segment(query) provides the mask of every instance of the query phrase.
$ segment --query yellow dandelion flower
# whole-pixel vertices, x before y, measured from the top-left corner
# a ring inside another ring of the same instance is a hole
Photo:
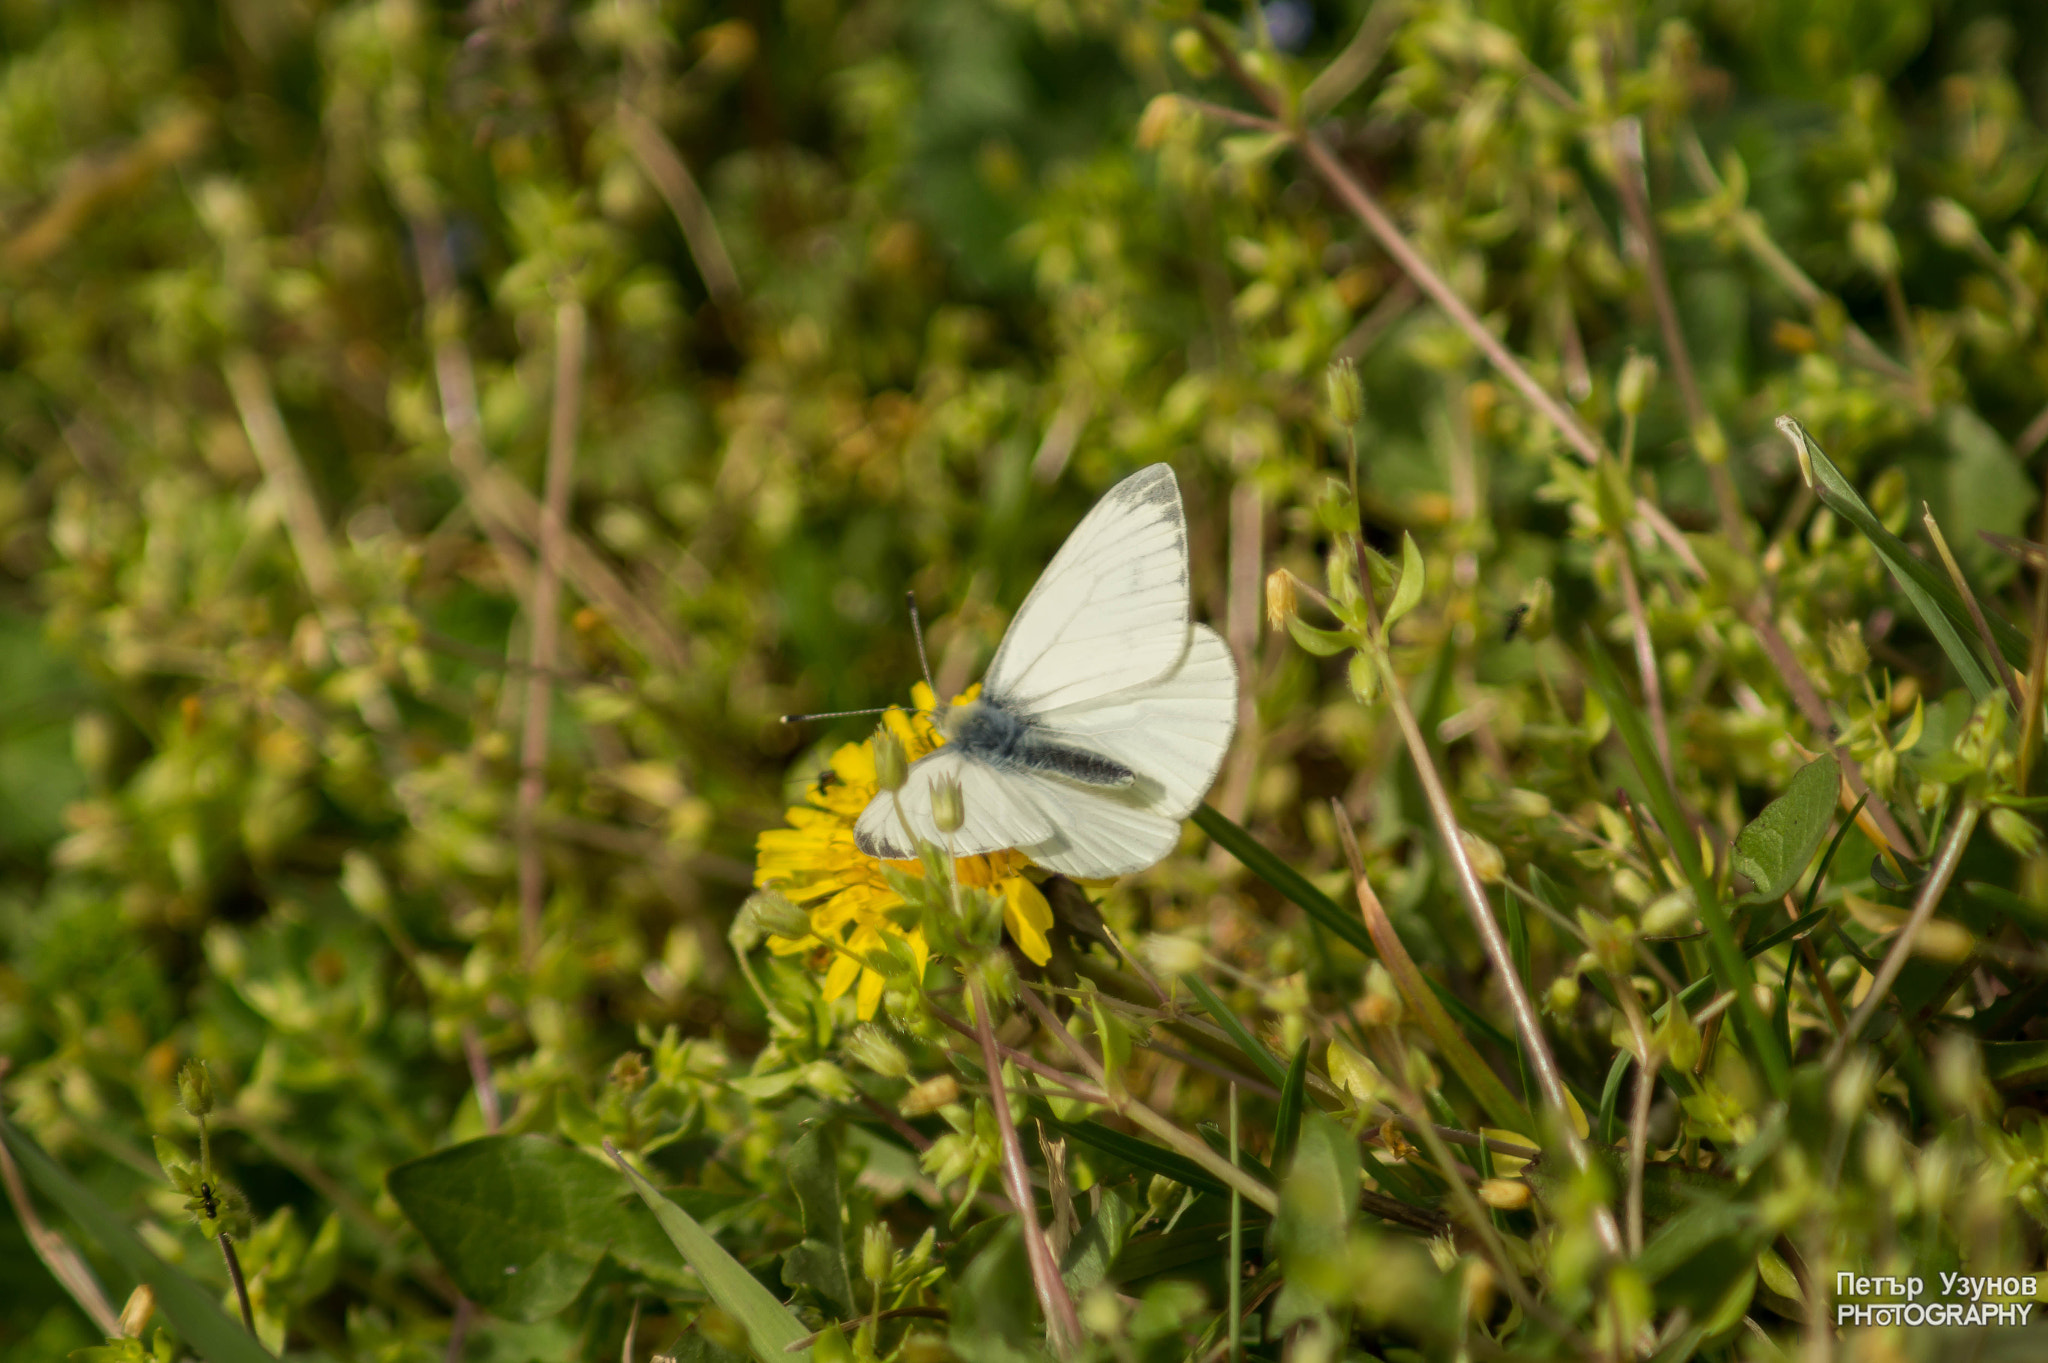
[[[886,915],[904,903],[882,874],[885,863],[916,877],[923,873],[917,861],[883,863],[860,853],[854,842],[854,824],[878,787],[871,741],[841,746],[831,756],[832,779],[810,787],[804,804],[786,810],[787,828],[763,831],[757,839],[756,886],[776,888],[809,913],[812,933],[802,938],[769,937],[769,949],[783,955],[816,951],[836,943],[845,950],[832,950],[821,993],[829,1001],[857,986],[856,1012],[864,1020],[872,1017],[885,989],[885,975],[864,963],[871,953],[887,949],[887,937],[905,938],[920,972],[930,952],[921,929],[905,929]],[[1002,903],[1006,930],[1028,958],[1041,966],[1050,958],[1051,909],[1040,889],[1023,873],[1028,860],[1019,851],[1006,850],[954,860],[959,884],[987,890]],[[922,681],[912,688],[917,715],[889,709],[882,719],[913,762],[946,742],[927,716],[936,707],[933,692]],[[953,700],[963,705],[978,693],[977,685]]]

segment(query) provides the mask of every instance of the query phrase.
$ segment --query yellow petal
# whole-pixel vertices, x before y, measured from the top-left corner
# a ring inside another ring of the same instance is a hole
[[[1005,924],[1011,938],[1034,964],[1045,965],[1052,952],[1045,931],[1052,926],[1053,918],[1049,904],[1038,888],[1022,876],[1014,876],[1001,882],[1000,889],[1004,899]]]
[[[885,977],[870,968],[862,971],[856,1002],[857,1015],[862,1022],[872,1019],[885,990]]]

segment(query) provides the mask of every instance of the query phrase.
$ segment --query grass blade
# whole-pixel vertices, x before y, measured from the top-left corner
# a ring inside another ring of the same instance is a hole
[[[1305,1037],[1297,1050],[1282,1086],[1275,1129],[1272,1168],[1284,1173],[1296,1145],[1301,1127],[1309,1043]]]
[[[1697,841],[1665,776],[1650,737],[1603,647],[1589,629],[1582,640],[1588,677],[1604,701],[1643,784],[1650,809],[1694,893],[1697,909],[1708,930],[1714,971],[1723,988],[1733,992],[1738,1017],[1773,1094],[1781,1098],[1788,1092],[1789,1065],[1754,998],[1752,973],[1733,936],[1729,919],[1700,860]]]
[[[744,1267],[731,1256],[704,1227],[639,1174],[607,1140],[603,1146],[627,1177],[720,1309],[743,1325],[753,1351],[761,1363],[779,1363],[792,1358],[809,1359],[809,1349],[789,1353],[788,1346],[812,1334]]]
[[[1256,1039],[1231,1010],[1199,977],[1190,974],[1182,977],[1182,981],[1216,1022],[1230,1037],[1247,1059],[1253,1061],[1270,1081],[1284,1090],[1288,1075],[1268,1048]]]
[[[275,1363],[270,1354],[238,1323],[221,1310],[211,1291],[155,1255],[132,1230],[126,1220],[47,1156],[34,1141],[4,1118],[0,1118],[0,1135],[29,1181],[77,1223],[122,1269],[154,1291],[157,1304],[183,1341],[211,1363]]]

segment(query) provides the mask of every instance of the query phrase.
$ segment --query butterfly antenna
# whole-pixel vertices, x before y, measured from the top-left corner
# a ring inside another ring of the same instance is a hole
[[[817,720],[880,714],[892,709],[898,709],[903,707],[890,706],[837,712],[824,712],[805,714],[785,714],[780,717],[781,723],[796,723]]]
[[[921,624],[914,590],[906,593],[911,623],[922,670],[926,683],[932,690],[935,702],[937,698],[936,687],[932,680],[921,630]]]

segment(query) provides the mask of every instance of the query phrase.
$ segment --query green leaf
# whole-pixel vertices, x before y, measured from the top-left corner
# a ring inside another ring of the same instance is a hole
[[[1840,780],[1839,765],[1832,753],[1825,753],[1796,771],[1784,794],[1769,803],[1736,837],[1731,854],[1732,868],[1752,881],[1753,890],[1741,898],[1744,903],[1763,903],[1777,900],[1790,891],[1810,863],[1827,833],[1836,807]]]
[[[1980,1042],[1985,1075],[1995,1086],[2002,1088],[2037,1087],[2048,1080],[2048,1042],[2040,1041]]]
[[[1043,1120],[1059,1135],[1069,1137],[1084,1145],[1151,1173],[1162,1175],[1193,1190],[1227,1196],[1228,1191],[1220,1181],[1193,1161],[1177,1153],[1149,1143],[1096,1122],[1066,1123],[1049,1116]]]
[[[848,1255],[846,1225],[841,1216],[842,1201],[836,1142],[828,1125],[814,1122],[789,1147],[787,1157],[790,1184],[800,1208],[804,1237],[785,1254],[780,1275],[790,1289],[807,1288],[844,1319],[859,1313],[852,1293],[857,1272]]]
[[[789,1351],[788,1346],[811,1334],[743,1265],[729,1255],[702,1225],[653,1186],[607,1143],[607,1149],[718,1307],[739,1322],[746,1331],[752,1348],[761,1363],[781,1363],[792,1358],[809,1359],[809,1350]]]
[[[272,1356],[239,1324],[221,1310],[212,1292],[156,1256],[131,1229],[129,1218],[114,1211],[49,1157],[26,1135],[0,1116],[0,1136],[30,1183],[59,1207],[128,1275],[152,1287],[157,1305],[185,1342],[210,1363],[273,1363]]]
[[[465,1296],[496,1315],[529,1324],[557,1314],[575,1299],[607,1253],[627,1267],[677,1287],[686,1282],[663,1241],[658,1223],[625,1195],[605,1165],[583,1152],[538,1135],[493,1135],[456,1145],[391,1169],[385,1180],[393,1197]]]
[[[1356,641],[1342,631],[1325,630],[1309,625],[1296,616],[1290,615],[1287,619],[1287,628],[1297,644],[1306,651],[1317,656],[1331,657],[1356,647]]]
[[[1780,417],[1778,426],[1793,442],[1808,482],[1824,504],[1847,520],[1869,540],[1977,702],[1996,688],[1991,676],[1963,636],[1975,630],[1966,605],[1944,575],[1914,555],[1903,542],[1889,532],[1803,427],[1789,417]],[[2028,651],[2026,637],[1988,608],[1984,613],[2000,650],[2015,667],[2025,667]]]
[[[1347,1256],[1350,1231],[1359,1199],[1359,1165],[1356,1142],[1333,1121],[1319,1113],[1305,1119],[1292,1166],[1283,1180],[1273,1236],[1287,1282],[1274,1306],[1270,1331],[1283,1331],[1294,1322],[1320,1313],[1336,1300],[1324,1293],[1348,1286],[1348,1276],[1340,1270]]]
[[[1117,1188],[1103,1188],[1100,1204],[1069,1246],[1062,1265],[1062,1274],[1070,1291],[1078,1296],[1102,1282],[1124,1247],[1135,1218],[1135,1210]]]
[[[1727,916],[1700,861],[1698,844],[1666,777],[1640,712],[1631,702],[1611,659],[1588,627],[1581,642],[1589,682],[1606,705],[1643,784],[1650,809],[1694,892],[1696,906],[1709,934],[1714,972],[1725,988],[1734,994],[1737,1017],[1774,1095],[1782,1097],[1788,1090],[1789,1066],[1754,999],[1752,973],[1735,940]]]
[[[1411,533],[1403,532],[1403,563],[1401,575],[1380,627],[1379,642],[1385,644],[1395,624],[1419,603],[1425,586],[1424,561]]]
[[[1197,976],[1190,974],[1182,977],[1182,981],[1216,1022],[1230,1037],[1247,1059],[1251,1060],[1276,1086],[1284,1086],[1287,1074],[1266,1046],[1257,1040],[1223,1001]]]
[[[1309,1040],[1305,1038],[1298,1048],[1282,1085],[1275,1127],[1272,1165],[1284,1176],[1297,1143],[1303,1115]]]
[[[1317,923],[1370,959],[1379,956],[1360,914],[1345,911],[1228,817],[1204,802],[1190,815],[1194,823],[1209,837],[1260,878],[1315,919]],[[1470,1008],[1439,980],[1428,978],[1429,987],[1443,1005],[1464,1027],[1485,1037],[1508,1053],[1515,1046],[1510,1037]]]

